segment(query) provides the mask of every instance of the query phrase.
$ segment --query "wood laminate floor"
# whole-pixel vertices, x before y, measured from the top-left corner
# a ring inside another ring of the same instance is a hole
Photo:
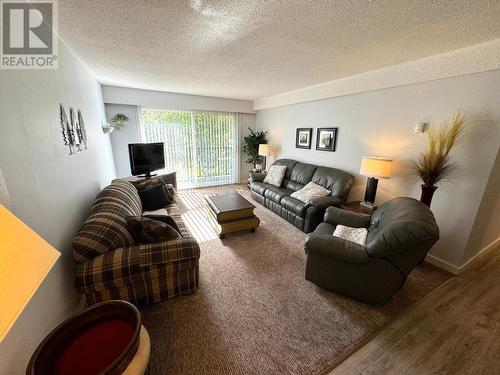
[[[500,246],[495,247],[480,257],[460,275],[449,280],[407,311],[399,318],[329,373],[329,375],[350,374],[382,374],[386,375],[397,374],[480,374],[495,375],[500,374]]]

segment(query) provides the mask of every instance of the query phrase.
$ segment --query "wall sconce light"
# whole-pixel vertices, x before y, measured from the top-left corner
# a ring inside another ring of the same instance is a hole
[[[427,123],[425,122],[417,122],[415,125],[415,132],[416,134],[420,133],[424,133],[425,132]]]
[[[106,122],[102,121],[101,122],[102,130],[104,134],[108,134],[112,133],[115,128],[110,124]]]

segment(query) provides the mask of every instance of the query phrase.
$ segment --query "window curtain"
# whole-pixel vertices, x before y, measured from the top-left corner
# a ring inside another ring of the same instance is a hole
[[[141,108],[141,139],[145,142],[163,142],[165,150],[165,168],[162,172],[177,171],[178,188],[190,188],[221,185],[237,183],[239,178],[238,137],[238,118],[237,113],[226,112],[186,111],[155,109]]]

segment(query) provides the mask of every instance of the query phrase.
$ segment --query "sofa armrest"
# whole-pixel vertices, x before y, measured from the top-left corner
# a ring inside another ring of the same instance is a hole
[[[334,258],[347,263],[369,263],[370,258],[363,246],[351,241],[347,241],[335,236],[327,234],[318,234],[310,233],[306,239],[305,250],[307,254],[315,254]]]
[[[326,211],[324,221],[329,223],[333,225],[342,225],[355,228],[368,228],[370,223],[370,216],[353,212],[335,207],[329,207]]]
[[[260,172],[250,172],[249,175],[249,181],[250,183],[255,182],[263,182],[267,174],[268,173]]]
[[[316,206],[321,209],[326,209],[327,207],[340,205],[341,201],[338,197],[329,196],[325,196],[327,197],[318,197],[310,199],[307,203],[308,206]]]
[[[138,251],[140,257],[139,262],[140,266],[149,266],[157,264],[171,263],[177,261],[193,259],[199,259],[200,255],[200,249],[196,240],[192,237],[182,237],[163,242],[148,244],[140,244],[129,247],[127,249]]]

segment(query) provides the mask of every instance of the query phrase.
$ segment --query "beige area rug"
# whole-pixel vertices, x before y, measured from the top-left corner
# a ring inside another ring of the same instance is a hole
[[[185,220],[201,242],[200,287],[193,295],[176,298],[142,309],[143,321],[151,337],[152,349],[149,374],[319,374],[326,373],[340,363],[344,357],[354,350],[414,303],[445,281],[450,275],[424,262],[412,272],[404,286],[385,307],[376,307],[358,302],[321,288],[305,280],[304,275],[306,257],[303,248],[305,235],[289,223],[255,202],[255,213],[261,220],[261,225],[254,234],[243,232],[229,235],[222,241],[218,239],[209,222],[209,215],[203,199],[204,194],[236,190],[251,201],[250,194],[243,184],[229,187],[189,190],[180,193],[180,201]]]

